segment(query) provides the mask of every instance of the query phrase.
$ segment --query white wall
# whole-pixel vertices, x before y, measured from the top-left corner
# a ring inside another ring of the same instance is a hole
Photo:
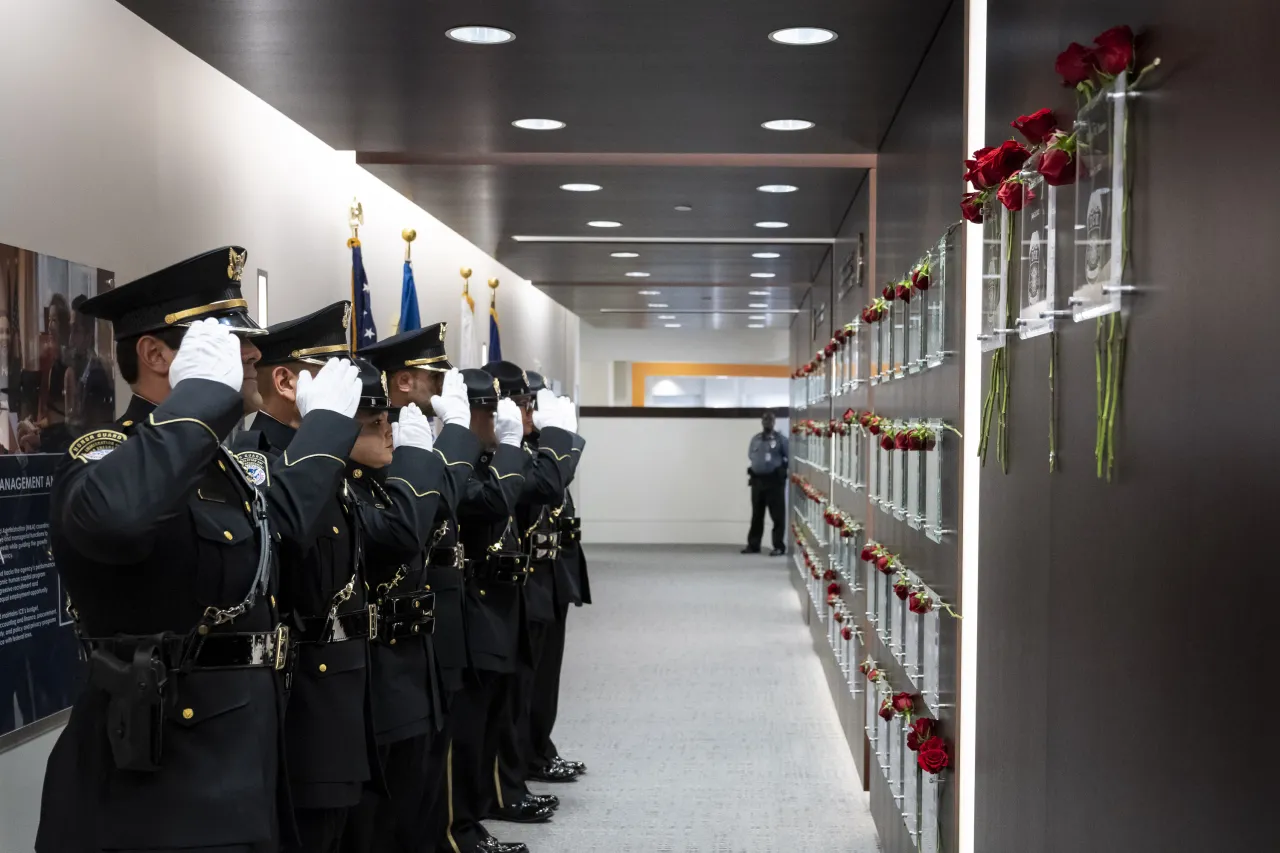
[[[789,329],[740,330],[656,329],[620,329],[596,327],[585,321],[581,327],[581,357],[584,362],[630,361],[641,362],[655,361],[742,364],[787,364],[789,360]]]
[[[488,277],[500,278],[499,300],[505,356],[574,387],[577,382],[578,318],[359,167],[350,153],[337,152],[160,34],[113,0],[0,0],[0,189],[0,241],[116,272],[120,283],[219,245],[238,243],[249,249],[245,296],[256,310],[256,269],[266,269],[270,278],[270,320],[281,321],[350,295],[347,208],[354,195],[365,205],[366,225],[361,234],[379,331],[386,336],[398,311],[403,251],[401,228],[416,227],[415,270],[423,321],[447,320],[457,329],[461,266],[470,266],[483,322]],[[40,773],[53,736],[47,735],[0,756],[0,853],[29,853],[39,812]]]
[[[745,545],[750,518],[750,492],[747,484],[748,448],[751,437],[761,429],[755,419],[614,418],[583,418],[579,430],[588,443],[575,482],[575,501],[583,520],[584,541],[589,543],[706,544]],[[779,421],[778,430],[786,432],[786,421]],[[769,541],[770,527],[766,522],[765,541]]]

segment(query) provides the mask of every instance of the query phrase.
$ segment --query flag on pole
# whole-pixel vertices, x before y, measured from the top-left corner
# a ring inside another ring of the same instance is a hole
[[[404,261],[400,316],[397,331],[400,333],[420,329],[421,323],[416,292],[416,286],[410,260]]]
[[[464,281],[464,285],[461,296],[460,313],[461,320],[460,327],[460,341],[457,349],[455,363],[460,368],[476,368],[480,366],[480,361],[475,330],[475,303],[469,292],[469,278],[472,271],[468,268],[463,268],[461,272]]]
[[[488,351],[488,361],[493,361],[502,361],[498,312],[496,306],[496,295],[498,284],[498,279],[489,279],[489,286],[491,290],[490,321],[490,329]]]
[[[360,241],[353,237],[347,242],[352,251],[352,301],[354,309],[355,321],[352,326],[352,350],[377,342],[377,332],[371,308],[371,292],[363,261]]]

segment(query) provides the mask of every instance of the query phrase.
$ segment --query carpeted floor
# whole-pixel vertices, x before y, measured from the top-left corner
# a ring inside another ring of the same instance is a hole
[[[563,804],[552,823],[538,826],[489,823],[498,839],[527,841],[533,853],[865,853],[879,849],[873,824],[839,725],[784,559],[738,555],[735,549],[607,547],[588,547],[595,606],[571,610],[560,713],[554,738],[564,756],[587,762],[590,772],[574,784],[534,785],[535,791],[558,794]]]

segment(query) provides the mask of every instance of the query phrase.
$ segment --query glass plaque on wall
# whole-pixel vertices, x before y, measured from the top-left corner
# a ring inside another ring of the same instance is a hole
[[[932,419],[926,423],[936,437],[935,449],[921,452],[924,458],[925,478],[924,495],[924,523],[926,535],[935,542],[941,542],[944,535],[944,526],[942,516],[942,458],[948,446],[948,435],[940,419]]]
[[[923,653],[922,697],[930,707],[936,709],[940,701],[940,611],[935,609],[918,617],[921,621]],[[937,597],[930,590],[929,593],[936,602]]]
[[[907,346],[907,316],[908,304],[900,300],[894,300],[891,304],[890,316],[887,320],[892,329],[892,354],[893,378],[901,378],[905,376],[905,363],[908,357]]]
[[[877,741],[879,765],[883,776],[888,782],[890,768],[889,759],[891,744],[893,738],[889,722],[877,716],[878,723],[877,728],[878,741]],[[880,700],[877,696],[877,705]]]
[[[876,436],[865,431],[865,437],[860,437],[860,444],[866,451],[866,457],[868,469],[867,478],[870,504],[878,506],[881,500],[882,493],[879,470],[879,449]]]
[[[868,326],[869,346],[869,384],[874,385],[879,384],[881,373],[881,345],[880,328],[883,323],[873,323]]]
[[[904,520],[907,516],[907,479],[906,474],[907,458],[912,452],[895,450],[889,453],[891,459],[893,472],[894,516],[896,520]],[[899,422],[896,426],[900,429],[906,429],[907,425]]]
[[[919,530],[924,522],[924,516],[921,506],[921,492],[924,467],[922,457],[925,451],[906,451],[906,494],[905,509],[907,523],[914,529]]]
[[[875,624],[877,620],[876,607],[876,577],[879,573],[872,562],[863,562],[866,594],[866,615],[869,622]]]
[[[1021,214],[1019,233],[1020,270],[1019,337],[1025,339],[1047,333],[1055,327],[1052,313],[1056,306],[1056,188],[1047,184],[1037,171],[1023,172],[1025,201]]]
[[[877,333],[880,338],[880,372],[881,382],[888,381],[893,378],[893,365],[895,357],[893,346],[893,317],[892,306],[889,306],[885,316],[877,324]]]
[[[922,657],[922,621],[917,614],[912,613],[909,608],[909,604],[905,603],[906,611],[903,634],[904,657],[902,663],[917,690],[921,688],[922,681],[921,674],[923,664]],[[917,577],[911,576],[913,586],[920,581]]]
[[[889,722],[890,736],[890,768],[889,785],[897,803],[901,802],[905,772],[905,757],[913,754],[905,748],[904,737],[901,730],[900,718],[895,718]]]
[[[881,493],[880,508],[885,512],[890,514],[894,511],[896,497],[892,485],[892,452],[885,450],[877,445],[876,452],[879,457],[879,467],[881,478]]]
[[[914,373],[923,369],[926,363],[924,358],[925,340],[924,322],[925,318],[925,307],[928,301],[928,291],[916,291],[907,307],[907,351],[906,364],[908,373]]]
[[[920,789],[920,781],[921,772],[915,760],[915,753],[905,747],[905,739],[910,727],[904,727],[902,734],[906,760],[904,770],[905,774],[903,790],[903,816],[904,822],[913,841],[917,839],[919,831]]]
[[[949,230],[930,253],[930,277],[931,281],[926,306],[926,322],[928,342],[926,349],[926,360],[929,367],[936,367],[943,363],[947,346],[945,324],[946,320],[945,302],[949,276],[953,265],[954,230]]]
[[[1004,334],[1006,313],[1008,238],[1009,211],[1000,203],[993,199],[984,210],[983,233],[983,251],[981,343],[983,352],[997,349],[1004,345]]]
[[[1075,126],[1077,143],[1076,160],[1077,171],[1074,234],[1075,239],[1073,292],[1070,300],[1075,320],[1080,321],[1121,310],[1121,291],[1124,263],[1123,253],[1124,225],[1123,206],[1126,157],[1123,132],[1126,110],[1127,73],[1121,73],[1111,86],[1101,91],[1079,111]]]
[[[878,752],[877,744],[878,738],[878,707],[877,692],[869,681],[865,695],[866,699],[865,727],[868,738],[871,743],[873,752]]]
[[[939,853],[938,823],[941,779],[938,775],[921,772],[921,798],[919,848],[920,853]]]
[[[861,349],[863,345],[862,337],[866,334],[866,329],[860,318],[855,318],[852,324],[854,337],[846,339],[846,348],[849,360],[848,370],[849,382],[849,388],[854,389],[860,388],[863,379],[861,372]]]

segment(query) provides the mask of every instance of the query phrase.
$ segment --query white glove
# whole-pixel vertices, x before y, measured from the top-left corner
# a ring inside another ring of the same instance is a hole
[[[535,427],[540,431],[548,427],[562,427],[562,412],[555,393],[545,388],[537,392],[537,407],[533,415]]]
[[[359,376],[359,369],[347,359],[330,358],[314,377],[307,371],[302,371],[298,377],[296,399],[300,414],[304,419],[310,411],[329,410],[353,418],[359,406],[362,386]]]
[[[404,445],[428,451],[432,450],[434,440],[430,422],[416,404],[410,403],[400,410],[398,422],[392,424],[393,440],[393,448],[397,449]]]
[[[561,407],[561,421],[560,426],[567,431],[576,434],[578,431],[578,422],[576,406],[571,397],[563,396],[558,399],[558,402]]]
[[[229,327],[221,325],[214,318],[194,322],[189,328],[183,338],[169,370],[169,380],[171,388],[175,388],[181,381],[191,378],[209,379],[220,383],[233,390],[239,391],[244,381],[244,369],[241,357],[239,340],[229,331]]]
[[[519,448],[523,439],[524,427],[521,412],[515,403],[509,399],[502,399],[498,402],[495,427],[499,443]]]
[[[459,370],[454,367],[445,374],[441,395],[431,397],[431,404],[435,413],[444,423],[468,427],[470,423],[470,405],[464,380]]]

